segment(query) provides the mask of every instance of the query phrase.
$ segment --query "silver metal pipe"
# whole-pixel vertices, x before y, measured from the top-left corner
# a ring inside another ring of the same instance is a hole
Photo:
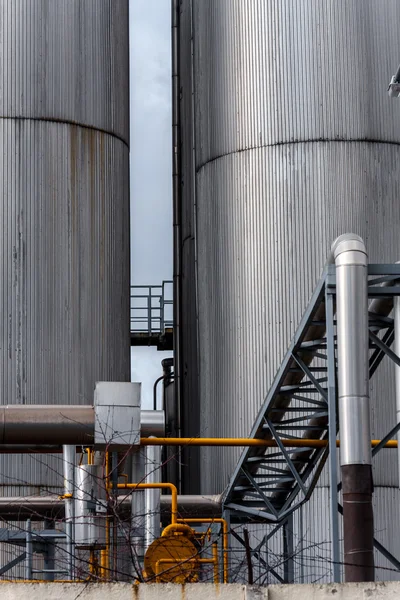
[[[394,345],[394,351],[397,356],[400,356],[400,297],[396,296],[394,299]],[[395,382],[396,404],[396,423],[400,423],[400,367],[395,364]],[[398,462],[399,484],[400,488],[400,451],[398,447]],[[400,448],[400,431],[397,436],[399,446]]]
[[[50,445],[77,445],[93,443],[95,424],[95,414],[93,406],[59,405],[7,405],[0,407],[0,444],[17,444],[45,446]],[[142,410],[141,415],[141,435],[145,437],[152,436],[159,437],[165,434],[165,419],[163,411]]]
[[[132,559],[133,577],[137,577],[143,566],[144,556],[145,552],[144,548],[145,530],[145,490],[138,490],[126,498],[131,502],[131,541],[133,561]],[[131,478],[131,482],[142,482],[145,476],[145,450],[139,447],[131,456],[132,461]]]
[[[342,235],[333,243],[332,252],[336,266],[337,345],[338,361],[338,380],[341,472],[342,476],[345,582],[374,581],[374,558],[373,554],[374,540],[372,497],[372,464],[369,394],[369,340],[368,317],[368,258],[364,243],[360,237],[353,234]]]
[[[369,395],[369,356],[367,270],[368,260],[364,243],[360,237],[353,234],[344,234],[335,240],[332,246],[332,252],[336,266],[338,375],[339,414],[341,446],[340,451],[341,465],[358,464],[372,464]]]
[[[0,497],[0,517],[7,520],[25,520],[29,518],[33,521],[43,520],[47,517],[61,519],[65,518],[65,501],[60,499],[56,496],[15,496],[11,497]],[[209,518],[220,518],[222,514],[221,496],[217,495],[178,495],[178,510],[182,518],[200,517]],[[129,518],[131,512],[142,517],[141,522],[144,530],[144,491],[138,490],[127,497],[125,490],[122,499],[118,501],[118,514],[122,519]],[[160,499],[160,510],[162,520],[169,521],[171,514],[171,495],[162,495]],[[138,481],[143,481],[143,476]]]
[[[73,497],[75,490],[75,473],[76,451],[75,445],[63,445],[63,463],[64,485],[65,526],[66,540],[66,546],[68,570],[68,577],[72,580],[74,576],[74,502]]]
[[[152,542],[160,536],[160,489],[147,489],[145,492],[145,535],[144,548],[146,552]],[[145,483],[158,483],[161,479],[161,447],[153,446],[146,446],[145,478]]]
[[[141,437],[162,437],[165,433],[165,414],[163,410],[141,410]]]
[[[31,521],[32,520],[28,519],[26,525],[26,545],[25,549],[26,553],[25,566],[25,580],[32,580],[33,554],[32,531],[31,528]]]
[[[76,486],[74,495],[75,513],[75,546],[85,549],[105,548],[106,514],[106,492],[104,482],[102,465],[86,465],[77,466],[75,473]]]

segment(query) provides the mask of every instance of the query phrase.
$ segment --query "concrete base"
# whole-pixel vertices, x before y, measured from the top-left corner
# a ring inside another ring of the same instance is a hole
[[[334,584],[275,585],[266,587],[246,586],[235,584],[224,585],[202,584],[181,585],[165,584],[152,584],[134,585],[121,583],[109,584],[32,583],[16,583],[0,582],[0,595],[2,600],[56,600],[76,600],[79,596],[79,600],[159,600],[161,593],[163,600],[316,600],[397,600],[400,596],[400,582],[365,583],[345,584],[338,585]]]

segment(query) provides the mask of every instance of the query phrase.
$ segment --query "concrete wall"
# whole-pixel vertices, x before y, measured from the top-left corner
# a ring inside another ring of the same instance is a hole
[[[230,585],[196,584],[183,586],[179,585],[149,585],[111,584],[94,584],[32,583],[21,584],[15,583],[0,583],[0,593],[2,600],[18,600],[28,598],[32,600],[57,600],[61,597],[65,600],[135,600],[159,600],[161,592],[164,600],[308,600],[394,600],[400,598],[400,582],[384,582],[384,583],[304,585],[280,585],[265,587],[253,587],[234,584]]]

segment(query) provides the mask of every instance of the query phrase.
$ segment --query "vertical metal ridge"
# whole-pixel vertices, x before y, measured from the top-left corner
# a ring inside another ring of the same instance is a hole
[[[0,221],[2,228],[0,260],[0,278],[2,285],[0,296],[0,403],[59,403],[74,404],[91,403],[95,382],[99,380],[130,381],[129,301],[130,296],[129,195],[128,0],[36,0],[0,0],[0,52],[3,60],[0,78],[0,191]],[[62,465],[57,455],[0,456],[1,495],[42,493],[48,489],[54,492],[62,487]],[[3,559],[8,551],[1,549]]]
[[[196,196],[198,261],[201,394],[201,435],[246,435],[317,281],[333,238],[349,229],[364,237],[374,261],[397,259],[400,249],[396,232],[400,219],[395,208],[398,148],[389,142],[400,142],[397,105],[388,101],[385,92],[391,67],[389,59],[396,36],[400,7],[395,0],[359,2],[355,0],[305,0],[300,6],[296,0],[285,0],[217,3],[210,0],[193,0],[194,38]],[[203,491],[221,491],[239,455],[236,450],[215,449],[203,449]],[[391,409],[385,405],[380,415],[373,408],[373,428],[379,432]],[[385,464],[376,477],[383,482],[394,477],[391,466]],[[374,404],[382,391],[381,383],[376,385]],[[181,38],[192,35],[188,28],[183,28]],[[185,69],[182,73],[183,87],[187,76]],[[334,139],[335,143],[314,141]],[[365,143],[346,141],[366,139]]]

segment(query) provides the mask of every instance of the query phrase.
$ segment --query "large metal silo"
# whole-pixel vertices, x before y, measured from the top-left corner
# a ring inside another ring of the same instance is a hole
[[[100,380],[130,381],[129,304],[129,189],[128,0],[0,0],[0,220],[2,231],[0,258],[0,279],[2,286],[0,297],[0,388],[2,404],[92,404],[95,381]],[[0,457],[1,493],[5,495],[35,494],[60,484],[62,477],[61,459],[34,455]]]
[[[400,107],[386,95],[387,85],[399,58],[398,29],[400,6],[398,0],[268,0],[183,0],[180,35],[181,49],[192,45],[193,59],[190,64],[181,58],[181,106],[193,106],[193,123],[182,122],[182,176],[184,200],[188,181],[194,181],[195,247],[196,262],[183,264],[181,271],[196,270],[199,368],[199,402],[197,434],[209,436],[247,436],[319,277],[333,240],[340,234],[350,230],[365,238],[371,262],[390,262],[400,259],[398,183],[400,176]],[[392,551],[400,551],[390,524],[400,516],[395,457],[389,460],[375,462],[376,530]],[[201,451],[201,493],[222,492],[237,461],[238,450],[206,448]],[[391,366],[384,365],[372,389],[374,435],[378,437],[388,431],[395,418],[393,387],[381,383],[392,379]],[[310,514],[322,516],[309,523],[312,538],[326,540],[330,536],[322,524],[329,498],[324,477],[314,495]],[[195,370],[194,364],[182,369],[182,374]],[[182,344],[182,364],[187,355]]]

